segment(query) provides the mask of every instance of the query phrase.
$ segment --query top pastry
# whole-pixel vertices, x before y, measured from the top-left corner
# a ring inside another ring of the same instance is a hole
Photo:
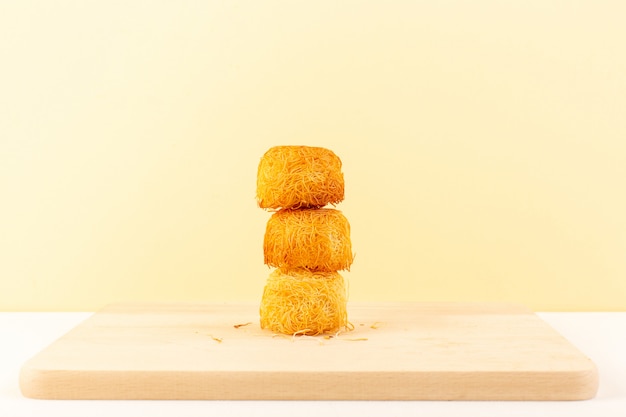
[[[341,202],[344,197],[344,180],[341,170],[342,162],[331,150],[319,147],[299,146],[277,146],[269,149],[262,157],[258,168],[256,197],[259,207],[267,209],[284,209],[317,208]]]

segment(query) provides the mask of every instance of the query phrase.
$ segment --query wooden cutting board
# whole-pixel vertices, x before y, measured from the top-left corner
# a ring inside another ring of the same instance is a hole
[[[45,399],[182,399],[361,400],[577,400],[593,398],[598,388],[598,374],[592,362],[533,313],[520,306],[504,304],[421,303],[417,304],[358,304],[349,306],[350,320],[355,330],[332,336],[279,336],[259,328],[257,304],[118,304],[109,306],[89,318],[26,363],[21,370],[20,385],[24,396]]]

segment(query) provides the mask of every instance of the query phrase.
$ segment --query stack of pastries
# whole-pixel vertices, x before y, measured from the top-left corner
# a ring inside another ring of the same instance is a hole
[[[265,286],[260,307],[260,319],[261,327],[277,333],[290,334],[316,335],[329,332],[337,332],[350,326],[347,316],[347,297],[344,279],[337,271],[349,269],[353,260],[349,223],[339,210],[324,207],[342,202],[344,195],[344,183],[341,160],[330,150],[318,147],[298,146],[278,146],[270,149],[262,156],[258,169],[256,198],[260,208],[274,211],[267,224],[264,239],[264,261],[268,266],[276,268],[270,275]]]

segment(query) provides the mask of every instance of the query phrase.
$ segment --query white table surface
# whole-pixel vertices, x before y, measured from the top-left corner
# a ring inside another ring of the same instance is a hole
[[[158,416],[244,416],[299,417],[360,416],[457,416],[506,417],[559,416],[626,416],[626,312],[612,313],[591,313],[539,313],[537,314],[595,362],[599,369],[600,385],[596,398],[586,401],[562,402],[391,402],[344,401],[330,402],[300,401],[283,402],[275,401],[79,401],[26,399],[21,395],[18,384],[19,369],[23,363],[93,313],[0,313],[0,417],[42,416],[51,417],[96,416],[119,417],[145,415]]]

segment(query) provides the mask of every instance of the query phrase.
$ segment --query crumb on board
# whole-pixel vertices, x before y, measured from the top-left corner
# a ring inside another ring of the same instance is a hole
[[[252,324],[252,322],[246,322],[248,323],[237,324],[236,323],[233,327],[237,329],[243,327],[247,326]]]
[[[272,339],[277,337],[286,339],[294,342],[297,340],[318,340],[320,345],[324,345],[324,340],[332,340],[332,339],[351,342],[356,341],[366,341],[370,339],[364,337],[356,338],[351,338],[340,336],[340,331],[335,333],[329,334],[315,335],[311,336],[306,334],[307,331],[297,332],[292,335],[287,335],[279,333],[272,334]]]

